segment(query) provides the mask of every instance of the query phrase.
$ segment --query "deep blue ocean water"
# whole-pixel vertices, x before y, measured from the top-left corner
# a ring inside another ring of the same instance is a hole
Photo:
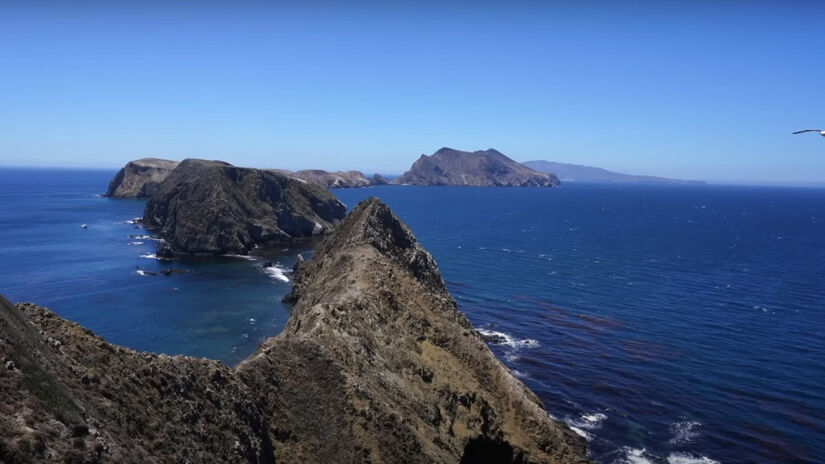
[[[760,187],[567,184],[557,189],[413,187],[386,187],[333,191],[348,207],[369,196],[379,196],[407,223],[436,260],[461,309],[478,329],[505,334],[509,343],[490,347],[544,402],[551,414],[587,436],[593,459],[600,463],[825,462],[825,189]],[[259,341],[278,332],[288,316],[280,300],[289,289],[290,268],[300,250],[285,251],[271,259],[282,266],[267,274],[260,266],[263,259],[228,258],[168,263],[145,257],[154,252],[153,240],[134,238],[148,233],[127,221],[142,214],[143,201],[99,198],[114,172],[0,169],[0,292],[13,301],[34,301],[91,329],[111,342],[138,349],[209,357],[233,364],[251,353]],[[165,268],[188,271],[170,276],[139,274]]]

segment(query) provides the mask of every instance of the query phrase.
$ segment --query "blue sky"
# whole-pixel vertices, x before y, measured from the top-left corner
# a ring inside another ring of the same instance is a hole
[[[721,181],[825,182],[825,139],[816,135],[791,136],[792,130],[825,127],[825,11],[817,3],[781,2],[580,2],[574,4],[511,2],[362,2],[343,6],[332,3],[172,2],[80,3],[4,2],[0,5],[0,165],[115,167],[142,156],[211,158],[254,167],[349,169],[400,174],[419,156],[445,146],[470,150],[493,147],[519,161],[542,159],[592,165],[619,171]]]

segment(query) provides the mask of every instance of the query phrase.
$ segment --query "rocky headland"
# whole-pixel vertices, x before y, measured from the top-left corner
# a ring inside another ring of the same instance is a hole
[[[232,370],[215,361],[142,353],[109,344],[89,331],[31,303],[12,305],[0,297],[0,411],[0,462],[198,462],[311,463],[341,462],[402,463],[587,463],[584,439],[549,417],[540,401],[493,355],[450,296],[432,257],[420,246],[408,228],[382,203],[374,198],[361,203],[316,249],[312,258],[296,267],[295,285],[287,300],[292,306],[290,318],[282,333],[264,342],[253,355]]]
[[[142,223],[149,228],[156,229],[162,238],[158,252],[159,256],[246,254],[256,246],[285,243],[295,240],[322,236],[330,232],[345,214],[347,208],[325,188],[274,171],[236,167],[224,162],[189,159],[183,161],[167,176],[147,202]]]
[[[395,184],[444,186],[444,185],[467,186],[525,186],[554,187],[560,185],[558,178],[551,174],[538,172],[515,161],[493,149],[472,152],[462,151],[443,147],[430,156],[422,155],[407,172],[394,180]]]
[[[110,182],[105,196],[123,198],[149,198],[170,172],[177,166],[178,162],[169,160],[153,158],[143,158],[128,163],[118,171]]]

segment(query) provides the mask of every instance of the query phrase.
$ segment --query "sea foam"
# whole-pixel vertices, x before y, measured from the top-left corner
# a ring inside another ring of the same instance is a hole
[[[508,334],[502,332],[479,328],[477,330],[483,337],[486,341],[492,344],[508,346],[512,348],[534,348],[540,346],[538,341],[531,339],[517,339]]]

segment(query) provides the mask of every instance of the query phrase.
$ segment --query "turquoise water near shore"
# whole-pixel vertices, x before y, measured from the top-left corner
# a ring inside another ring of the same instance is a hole
[[[569,184],[557,189],[389,187],[333,191],[350,207],[367,196],[379,196],[407,223],[436,260],[458,305],[478,329],[503,334],[507,343],[490,346],[545,403],[549,412],[587,437],[594,460],[601,463],[778,462],[821,462],[825,457],[825,396],[821,390],[825,365],[825,189],[705,186]],[[261,259],[227,258],[167,263],[151,258],[155,242],[128,220],[142,215],[143,201],[99,198],[113,171],[0,169],[0,292],[13,301],[33,301],[87,327],[111,341],[137,349],[215,358],[232,365],[251,353],[259,341],[280,331],[289,313],[279,300],[289,289],[290,269],[299,250],[282,251],[267,259],[280,265],[265,271]],[[187,271],[166,276],[149,274],[166,268]]]

